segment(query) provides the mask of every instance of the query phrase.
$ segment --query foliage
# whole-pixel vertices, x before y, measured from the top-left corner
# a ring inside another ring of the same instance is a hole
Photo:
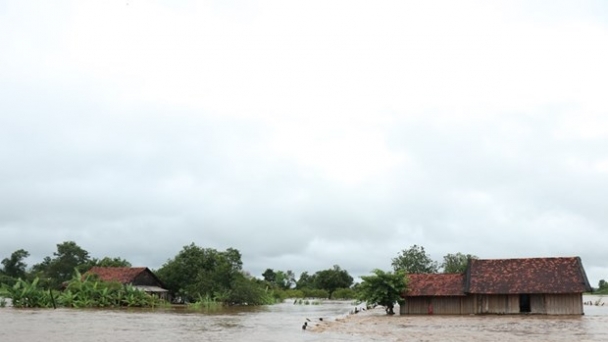
[[[0,286],[4,284],[5,285],[9,286],[13,286],[17,281],[17,279],[0,273]]]
[[[356,294],[354,290],[350,288],[339,288],[341,289],[336,289],[332,294],[331,299],[337,300],[341,300],[352,299],[356,298]]]
[[[301,299],[296,299],[293,304],[296,305],[319,305],[323,303],[319,300],[313,300],[303,299],[299,298]]]
[[[276,274],[273,269],[267,268],[262,275],[264,280],[269,283],[274,283],[276,278]]]
[[[176,256],[165,263],[156,273],[171,292],[180,296],[191,302],[202,296],[214,298],[219,294],[230,288],[230,284],[235,275],[240,272],[240,267],[232,267],[232,263],[224,253],[210,248],[205,249],[192,244],[184,247]]]
[[[603,279],[601,279],[598,284],[598,290],[597,288],[594,292],[594,294],[608,294],[608,282],[607,282]]]
[[[328,291],[324,289],[305,289],[301,291],[303,291],[305,299],[306,298],[330,298],[330,295]]]
[[[86,273],[90,268],[95,267],[130,267],[132,266],[130,262],[126,260],[119,257],[109,258],[111,257],[105,257],[101,259],[93,258],[89,261],[84,270]]]
[[[208,295],[204,296],[204,297],[199,295],[196,301],[188,304],[188,307],[194,309],[208,309],[206,310],[217,309],[221,307],[222,307],[222,303],[213,298]]]
[[[432,260],[430,256],[425,251],[424,247],[415,245],[412,245],[409,249],[401,251],[397,257],[392,259],[392,265],[395,271],[402,270],[406,273],[438,273],[438,265],[436,261]]]
[[[265,304],[275,300],[272,291],[267,291],[265,286],[254,279],[245,275],[242,270],[241,254],[238,250],[230,248],[223,252],[208,248],[202,248],[193,244],[184,247],[174,258],[167,261],[156,273],[160,279],[172,293],[183,298],[189,302],[195,302],[201,298],[211,298],[216,301],[231,305],[248,304]]]
[[[11,254],[11,256],[2,260],[3,267],[2,272],[5,276],[10,277],[16,279],[21,278],[25,278],[26,274],[26,270],[27,264],[23,261],[31,254],[23,249],[19,249]]]
[[[55,289],[59,289],[64,281],[68,281],[72,276],[75,269],[82,271],[87,268],[90,260],[89,253],[72,241],[67,241],[57,245],[57,252],[54,253],[54,258],[47,257],[40,263],[33,266],[33,273],[38,277],[45,280],[43,283],[44,286],[49,286]]]
[[[403,303],[401,295],[407,290],[407,279],[404,270],[398,270],[393,273],[377,269],[373,271],[373,275],[361,277],[363,281],[358,287],[358,299],[367,303],[367,305],[380,305],[385,307],[387,314],[393,314],[394,302]]]
[[[305,296],[304,291],[295,289],[290,289],[288,290],[280,291],[280,297],[282,300],[290,298],[304,298]]]
[[[120,283],[104,282],[98,281],[95,277],[88,275],[83,277],[76,269],[73,276],[67,284],[64,291],[46,290],[40,284],[38,277],[31,282],[19,279],[13,287],[5,287],[7,297],[11,298],[14,307],[29,308],[47,308],[58,306],[79,308],[104,307],[153,307],[165,304],[162,300],[137,289],[130,285],[124,286]]]
[[[228,293],[228,295],[225,299],[225,302],[232,304],[263,305],[275,304],[280,297],[278,298],[273,290],[264,287],[254,280],[256,279],[248,278],[242,274],[236,277]]]
[[[296,289],[311,289],[315,288],[315,275],[309,275],[308,272],[304,271],[305,272],[302,272],[296,283]]]
[[[268,284],[274,288],[278,289],[287,290],[291,288],[295,283],[295,276],[292,270],[287,270],[286,272],[280,271],[276,271],[276,272],[272,269],[266,269],[262,275],[264,279]]]
[[[455,254],[448,254],[443,257],[443,262],[440,267],[443,269],[443,273],[465,273],[470,259],[475,259],[479,258],[470,254],[463,254],[459,252]]]
[[[275,282],[279,288],[286,290],[292,288],[292,286],[296,283],[295,279],[295,275],[292,270],[288,270],[285,272],[281,271],[277,271],[276,274]]]
[[[35,278],[31,283],[22,279],[18,279],[16,283],[11,287],[4,287],[7,292],[7,296],[11,299],[13,307],[24,308],[48,308],[52,307],[53,303],[50,290],[46,291],[39,286],[39,279]]]
[[[330,298],[335,290],[339,288],[349,288],[353,283],[353,279],[346,270],[342,270],[339,265],[334,265],[333,268],[325,270],[319,271],[315,274],[315,280],[314,282],[315,288],[327,290]]]

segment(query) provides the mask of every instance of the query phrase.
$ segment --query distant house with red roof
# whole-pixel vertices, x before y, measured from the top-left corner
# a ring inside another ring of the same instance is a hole
[[[400,314],[518,314],[522,313],[558,315],[584,315],[582,293],[592,291],[580,258],[576,257],[562,257],[558,258],[487,259],[471,259],[464,274],[408,274],[408,289],[404,296],[405,302],[400,308]]]
[[[150,294],[152,294],[164,299],[168,300],[168,290],[166,290],[164,285],[148,267],[93,267],[85,274],[92,274],[97,276],[99,280],[110,282],[118,282],[125,285],[129,284],[135,288]]]

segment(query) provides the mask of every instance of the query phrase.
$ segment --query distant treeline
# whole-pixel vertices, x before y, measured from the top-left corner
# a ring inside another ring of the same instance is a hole
[[[365,276],[363,284],[354,284],[353,277],[338,265],[311,274],[305,270],[298,278],[291,270],[266,269],[258,278],[243,270],[241,253],[232,247],[222,251],[210,248],[203,248],[193,243],[184,247],[157,270],[152,270],[168,289],[172,298],[178,298],[183,302],[205,305],[258,305],[271,304],[289,298],[367,299],[365,294],[370,292],[365,279],[379,281]],[[158,306],[157,301],[135,300],[131,292],[131,301],[119,298],[125,293],[124,288],[116,285],[102,284],[94,278],[86,278],[84,285],[78,282],[87,271],[94,266],[107,267],[130,267],[132,263],[120,257],[95,258],[73,241],[67,241],[56,245],[58,250],[30,268],[24,261],[30,253],[21,248],[3,259],[0,271],[0,296],[15,296],[17,288],[23,293],[40,291],[52,296],[49,290],[64,291],[57,294],[58,302],[74,306],[74,291],[67,295],[64,290],[78,288],[93,288],[112,293],[112,297],[98,301],[99,295],[90,290],[91,299],[82,292],[83,301],[77,302],[78,307],[88,303],[97,306],[112,305]],[[468,254],[457,253],[444,255],[442,264],[433,260],[422,246],[414,245],[402,251],[391,261],[395,274],[373,270],[373,277],[385,278],[384,282],[394,282],[397,275],[412,273],[460,273],[465,271],[469,259],[478,257]],[[601,279],[597,293],[608,293],[608,283]],[[398,297],[388,299],[397,301]],[[41,298],[47,295],[40,294]]]
[[[294,272],[268,269],[264,272],[261,279],[253,276],[243,270],[240,251],[232,248],[222,251],[190,244],[186,246],[157,270],[152,270],[168,289],[173,298],[178,298],[183,302],[239,305],[244,304],[252,305],[271,304],[286,298],[303,298],[308,297],[342,299],[350,299],[356,297],[352,277],[337,265],[329,269],[319,271],[313,274],[304,271],[296,282]],[[30,267],[24,262],[30,253],[23,249],[19,249],[3,260],[0,272],[0,283],[5,294],[17,288],[22,292],[65,289],[67,284],[75,281],[74,277],[85,273],[94,266],[107,267],[130,267],[132,263],[120,257],[112,257],[94,258],[74,241],[67,241],[57,245],[57,251],[51,256],[45,257],[41,262]],[[50,292],[39,296],[42,302],[50,305]],[[90,279],[89,283],[94,284],[96,279]],[[111,302],[116,306],[121,300]],[[59,302],[64,301],[62,296]]]

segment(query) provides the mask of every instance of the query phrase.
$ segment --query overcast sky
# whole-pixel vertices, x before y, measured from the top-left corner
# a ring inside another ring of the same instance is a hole
[[[484,258],[581,256],[592,286],[608,274],[608,2],[602,1],[226,1],[0,1],[0,260],[21,247],[31,253],[30,266],[55,252],[57,244],[71,239],[96,258],[121,256],[136,266],[159,267],[190,243],[216,249],[237,248],[243,255],[244,269],[258,277],[266,269],[316,272],[338,264],[354,276],[366,275],[374,268],[390,270],[391,259],[412,245],[421,245],[439,262],[446,253],[466,252]]]

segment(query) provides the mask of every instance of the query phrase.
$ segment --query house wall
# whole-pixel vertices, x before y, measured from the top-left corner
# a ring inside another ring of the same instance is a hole
[[[582,294],[530,294],[530,314],[567,315],[579,315],[583,314]],[[520,314],[519,299],[519,295],[476,295],[476,314]]]
[[[510,314],[519,313],[519,295],[489,295],[481,294],[479,295],[472,295],[475,299],[475,314]]]
[[[543,295],[544,299],[545,307],[545,313],[551,315],[580,315],[584,314],[582,294],[578,293],[579,294],[547,294]]]
[[[162,287],[162,285],[158,283],[152,274],[148,272],[141,272],[133,281],[132,285],[149,286],[155,286]]]
[[[469,296],[439,296],[435,297],[425,296],[419,297],[407,297],[404,304],[400,306],[400,314],[405,315],[424,315],[429,314],[429,308],[432,307],[432,314],[443,314],[448,315],[453,314],[457,315],[462,314],[469,314],[473,313],[473,297]]]
[[[520,314],[519,295],[492,295],[478,294],[480,295],[456,296],[443,296],[432,297],[428,296],[414,297],[406,297],[404,304],[400,306],[400,315],[424,315],[429,314],[429,305],[432,304],[433,314]],[[582,294],[530,294],[530,314],[565,315],[584,315],[582,299]]]

